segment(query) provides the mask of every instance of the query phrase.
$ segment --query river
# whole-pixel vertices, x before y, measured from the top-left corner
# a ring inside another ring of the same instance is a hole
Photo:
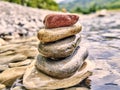
[[[85,16],[83,19],[81,16],[80,21],[80,22],[83,26],[83,29],[81,33],[83,39],[82,40],[82,41],[87,47],[89,51],[89,55],[88,59],[89,59],[95,63],[95,67],[93,71],[93,75],[90,77],[91,81],[91,90],[120,90],[120,12],[108,12],[105,16],[101,17],[96,16],[98,15],[93,15]]]

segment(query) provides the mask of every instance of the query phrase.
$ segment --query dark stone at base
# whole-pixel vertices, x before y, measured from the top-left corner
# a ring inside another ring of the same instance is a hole
[[[87,57],[88,56],[88,52],[86,48],[82,47],[79,48],[79,46],[76,51],[70,56],[64,59],[58,61],[54,61],[50,59],[44,57],[40,55],[38,55],[36,65],[37,69],[53,77],[58,78],[66,78],[72,76],[82,65],[84,61]]]
[[[74,51],[77,46],[79,45],[81,38],[81,36],[79,35],[74,35],[76,36],[72,36],[58,41],[50,43],[46,43],[44,44],[40,42],[38,49],[41,55],[45,57],[51,58],[55,60],[59,58],[64,58],[71,55]]]

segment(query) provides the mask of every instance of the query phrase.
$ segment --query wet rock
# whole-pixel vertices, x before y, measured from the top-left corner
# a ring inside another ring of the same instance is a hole
[[[37,37],[30,37],[28,38],[20,38],[15,40],[11,40],[10,43],[18,44],[21,43],[33,42],[37,42],[38,41]]]
[[[79,17],[80,16],[75,15],[71,15],[61,14],[50,14],[46,16],[44,20],[45,27],[48,28],[56,28],[61,27],[70,26],[74,24],[78,21]]]
[[[43,57],[40,55],[38,55],[36,65],[37,69],[53,77],[58,78],[66,78],[72,76],[78,69],[79,68],[81,67],[84,61],[88,55],[88,50],[87,52],[86,48],[82,47],[79,48],[79,46],[76,51],[70,56],[64,59],[58,60],[59,61],[54,61],[50,59]]]
[[[32,60],[26,59],[28,60],[20,61],[22,62],[10,63],[8,64],[10,68],[11,67],[17,67],[22,66],[26,66],[30,64]]]
[[[72,86],[73,86],[79,83],[86,78],[92,74],[89,70],[90,70],[91,66],[92,65],[90,61],[85,61],[85,62],[81,68],[72,76],[68,78],[63,79],[59,79],[53,78],[41,72],[36,69],[34,63],[35,65],[35,60],[27,69],[23,77],[23,84],[27,89],[34,90],[41,90],[39,89],[44,90],[48,90],[53,89],[53,90],[62,88],[66,88]]]
[[[1,73],[0,74],[0,83],[5,84],[7,86],[11,86],[15,80],[19,77],[21,77],[24,73],[27,67],[28,66],[23,66],[25,67],[21,67],[9,68],[7,69]]]
[[[6,70],[8,67],[9,69],[8,65],[0,65],[0,72]]]
[[[82,26],[80,25],[72,25],[74,26],[64,27],[49,29],[42,29],[38,32],[38,36],[37,34],[39,40],[42,42],[51,42],[55,41],[68,37],[76,34],[80,32],[82,28]]]
[[[81,37],[79,36],[81,35],[75,35],[77,36],[73,36],[60,40],[59,40],[55,42],[45,44],[40,42],[38,49],[41,55],[49,58],[56,59],[60,58],[64,58],[71,55],[74,51],[77,46],[79,45]]]
[[[2,65],[3,64],[7,64],[11,62],[20,61],[22,61],[26,59],[27,57],[24,55],[20,54],[16,54],[16,55],[2,56],[0,58],[0,64]]]

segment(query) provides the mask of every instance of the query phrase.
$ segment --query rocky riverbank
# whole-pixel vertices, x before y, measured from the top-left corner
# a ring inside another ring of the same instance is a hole
[[[25,7],[14,4],[4,3],[6,2],[0,2],[0,54],[0,72],[2,72],[6,70],[7,69],[7,71],[3,73],[0,73],[0,81],[4,80],[5,81],[0,84],[0,89],[5,87],[3,83],[7,83],[9,89],[10,88],[13,90],[21,90],[22,83],[22,78],[20,77],[24,72],[27,67],[32,61],[36,59],[36,56],[38,53],[37,47],[39,42],[36,36],[37,31],[41,28],[43,27],[43,26],[42,22],[44,17],[49,13],[57,13],[55,12],[46,10],[42,10]],[[93,90],[119,90],[120,88],[120,69],[119,71],[120,66],[119,62],[120,54],[119,49],[120,51],[120,16],[120,12],[108,12],[100,14],[84,15],[80,15],[80,18],[79,23],[83,25],[82,33],[82,39],[81,43],[83,43],[83,45],[88,47],[89,53],[89,59],[95,63],[95,69],[93,71],[93,75],[90,77],[91,81],[91,88]],[[76,85],[78,86],[72,87],[72,90],[81,89],[80,85]],[[11,83],[8,84],[9,83],[7,82],[13,82],[14,79],[17,79],[12,85],[12,87],[9,87],[9,86]],[[82,87],[83,90],[89,90],[86,87]],[[15,68],[11,70],[7,68],[13,68]],[[90,82],[90,81],[85,81],[86,83]],[[9,72],[14,72],[10,74]],[[94,66],[91,65],[91,67],[94,67]],[[10,79],[10,81],[7,80]],[[20,78],[15,78],[18,77]]]
[[[0,37],[2,37],[6,35],[11,35],[16,37],[23,36],[32,36],[36,34],[36,30],[37,31],[42,27],[43,27],[42,19],[45,18],[43,17],[49,13],[54,13],[53,11],[38,9],[31,8],[20,6],[21,5],[12,4],[5,2],[0,2]]]

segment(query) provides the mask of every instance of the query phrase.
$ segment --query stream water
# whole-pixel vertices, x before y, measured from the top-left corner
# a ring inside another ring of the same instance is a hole
[[[93,71],[93,75],[90,77],[91,81],[91,90],[120,90],[120,12],[114,12],[110,13],[107,13],[109,14],[103,17],[93,16],[95,17],[88,17],[88,16],[82,19],[80,19],[80,23],[83,25],[82,36],[84,44],[88,47],[89,52],[89,56],[88,58],[94,62],[95,62],[95,68]]]

